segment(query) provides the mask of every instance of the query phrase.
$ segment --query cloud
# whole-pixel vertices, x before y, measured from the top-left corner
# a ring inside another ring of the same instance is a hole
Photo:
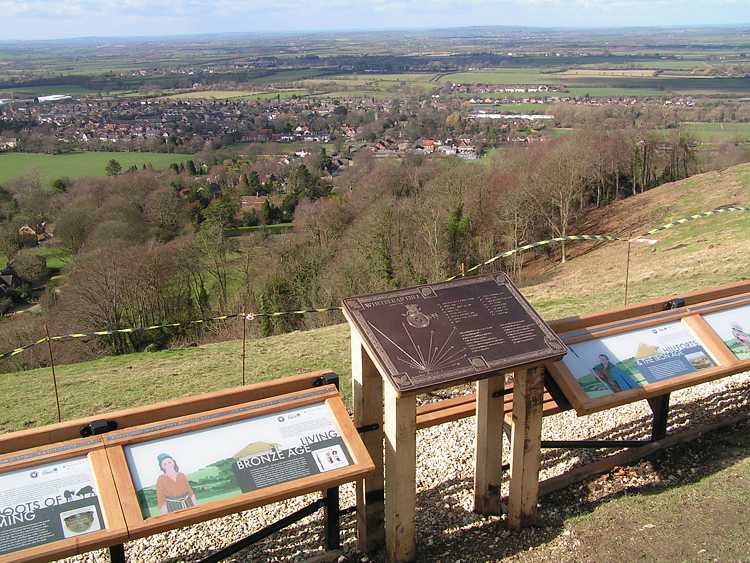
[[[40,38],[91,35],[159,35],[181,33],[212,33],[230,31],[282,32],[347,29],[451,27],[485,25],[558,26],[607,26],[713,24],[721,23],[732,24],[750,22],[747,0],[428,0],[275,0],[0,0],[3,29],[0,39],[9,38],[13,33],[18,38]]]

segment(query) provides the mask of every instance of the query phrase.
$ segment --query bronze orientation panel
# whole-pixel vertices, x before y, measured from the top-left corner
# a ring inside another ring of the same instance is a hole
[[[344,308],[398,392],[418,391],[482,378],[498,371],[561,358],[567,351],[565,345],[533,309],[504,273],[488,276],[477,276],[450,282],[418,286],[413,288],[344,299]]]

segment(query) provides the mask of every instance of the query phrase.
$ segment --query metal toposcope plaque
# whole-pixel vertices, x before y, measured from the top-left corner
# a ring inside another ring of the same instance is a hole
[[[502,370],[561,358],[567,350],[564,344],[541,318],[504,274],[495,274],[345,299],[344,308],[348,317],[366,342],[398,392],[420,391],[478,379]]]

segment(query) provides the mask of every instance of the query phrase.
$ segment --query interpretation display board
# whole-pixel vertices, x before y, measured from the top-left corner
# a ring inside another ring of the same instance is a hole
[[[750,359],[750,304],[745,306],[705,315],[704,319],[735,356],[739,360],[745,360]]]
[[[741,294],[704,302],[682,308],[650,314],[589,328],[580,328],[561,335],[570,352],[560,361],[548,366],[550,373],[575,409],[580,414],[587,414],[633,401],[657,396],[685,387],[740,372],[745,365],[750,369],[750,294]]]
[[[61,458],[60,448],[44,448],[4,457],[0,464],[0,561],[48,559],[77,554],[85,545],[109,545],[125,539],[127,535],[123,519],[107,464],[107,459],[99,440],[89,440],[84,443],[72,444]],[[92,447],[98,450],[87,453]]]
[[[70,459],[13,471],[0,475],[0,555],[60,540],[98,531],[105,527],[96,484],[88,457],[79,457]]]
[[[316,404],[276,413],[132,445],[124,448],[142,514],[146,518],[236,496],[278,484],[315,475],[351,465],[352,459],[338,430],[330,410],[325,404]]]
[[[685,325],[680,322],[666,324],[569,345],[569,353],[562,359],[565,365],[589,398],[597,398],[642,387],[650,383],[655,383],[716,366],[707,352]]]
[[[345,299],[344,308],[348,318],[357,329],[394,387],[399,392],[421,391],[483,378],[490,374],[514,367],[559,359],[566,353],[565,345],[536,313],[504,273],[487,276],[475,276],[455,281]]]
[[[373,469],[373,465],[334,386],[319,388],[138,427],[105,435],[107,449],[131,538],[208,519],[355,480]]]

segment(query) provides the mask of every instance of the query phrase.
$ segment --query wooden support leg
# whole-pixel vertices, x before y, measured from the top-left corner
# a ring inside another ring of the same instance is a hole
[[[538,496],[541,447],[541,436],[544,388],[543,377],[543,368],[532,368],[523,373],[517,373],[514,386],[511,452],[511,470],[508,515],[509,528],[516,529],[530,525],[535,520]]]
[[[475,446],[474,495],[474,512],[487,515],[496,515],[501,513],[500,496],[500,488],[502,473],[502,439],[503,417],[504,413],[502,392],[504,388],[505,375],[501,374],[476,382],[476,423]]]
[[[399,396],[389,382],[385,382],[385,420],[385,473],[386,477],[385,506],[386,548],[387,562],[398,563],[413,561],[416,556],[416,528],[415,524],[416,498],[416,401],[415,395]]]
[[[358,428],[367,427],[368,431],[361,433],[362,440],[375,465],[375,469],[367,478],[357,483],[356,492],[357,514],[357,534],[359,550],[365,553],[372,553],[382,548],[384,541],[384,515],[383,438],[383,384],[381,376],[363,347],[359,335],[352,329],[351,336],[352,363],[353,417],[354,425]]]

